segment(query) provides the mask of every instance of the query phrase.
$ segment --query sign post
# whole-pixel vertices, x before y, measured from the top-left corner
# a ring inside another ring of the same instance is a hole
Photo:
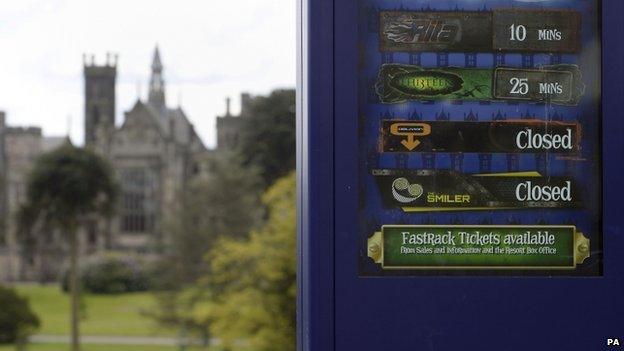
[[[299,231],[299,351],[390,350],[600,350],[616,346],[624,337],[624,225],[620,203],[623,198],[624,120],[620,115],[624,98],[624,30],[620,23],[624,8],[623,1],[573,0],[544,1],[490,0],[478,2],[466,0],[300,0],[298,111]]]

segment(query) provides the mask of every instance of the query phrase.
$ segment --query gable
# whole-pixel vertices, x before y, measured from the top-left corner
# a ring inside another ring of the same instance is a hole
[[[125,114],[125,119],[123,124],[115,133],[113,143],[113,151],[117,154],[146,154],[159,153],[166,141],[166,136],[162,129],[161,125],[151,111],[141,102],[137,102],[133,109]]]

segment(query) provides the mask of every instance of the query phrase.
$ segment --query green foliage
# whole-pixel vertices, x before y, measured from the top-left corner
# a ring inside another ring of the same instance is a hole
[[[253,350],[294,350],[295,326],[295,230],[294,176],[290,175],[270,189],[261,201],[261,194],[277,180],[290,174],[295,169],[295,90],[278,90],[265,97],[256,97],[251,102],[242,126],[239,148],[228,153],[216,153],[207,176],[189,183],[174,220],[166,226],[170,239],[163,250],[164,254],[159,267],[158,307],[149,314],[162,325],[201,337],[207,337],[207,330],[226,343],[226,350],[241,349],[240,338],[250,342]]]
[[[262,351],[289,351],[295,349],[296,283],[296,232],[295,175],[291,174],[275,183],[262,198],[269,210],[269,219],[258,231],[253,231],[248,239],[223,238],[208,256],[211,267],[211,274],[206,276],[205,283],[212,293],[208,301],[196,304],[194,316],[197,321],[211,324],[212,332],[231,348],[235,348],[239,339],[247,340],[252,348]]]
[[[242,238],[246,236],[252,228],[261,221],[263,211],[258,189],[260,185],[258,173],[253,167],[243,168],[240,164],[240,160],[232,154],[222,155],[213,162],[212,172],[206,177],[199,179],[190,184],[183,197],[182,205],[167,226],[171,238],[165,248],[160,271],[160,290],[178,290],[192,283],[208,271],[208,266],[203,258],[206,252],[212,248],[218,237],[223,236]]]
[[[151,286],[152,274],[148,262],[138,258],[124,254],[110,253],[90,257],[79,269],[79,278],[81,287],[84,291],[96,294],[118,294],[132,292],[140,292],[149,290]],[[62,281],[63,291],[69,291],[69,272],[66,272]]]
[[[112,170],[106,161],[92,151],[75,147],[69,143],[66,144],[48,153],[43,154],[35,163],[27,181],[27,201],[20,209],[17,220],[19,232],[23,242],[28,242],[33,233],[33,224],[42,223],[48,226],[48,230],[54,227],[60,228],[67,236],[70,249],[70,268],[69,283],[71,294],[71,351],[79,351],[79,311],[80,307],[78,273],[78,245],[77,230],[82,220],[91,215],[111,215],[115,207],[118,188],[113,178]]]
[[[22,342],[39,327],[40,323],[39,319],[33,312],[27,299],[19,296],[14,290],[0,286],[0,344],[5,343],[9,343]]]
[[[250,118],[246,118],[242,127],[239,151],[245,166],[254,166],[259,168],[265,187],[270,185],[276,180],[286,175],[295,168],[296,157],[295,148],[296,137],[295,126],[296,103],[294,89],[273,91],[268,97],[257,97],[253,99],[250,108]]]
[[[79,217],[95,213],[105,215],[111,215],[114,208],[118,189],[113,177],[112,170],[106,161],[92,151],[76,147],[68,143],[48,153],[43,154],[36,162],[27,180],[27,204],[21,208],[18,221],[22,228],[29,228],[40,215],[47,222],[64,228],[75,227]]]
[[[209,345],[210,341],[209,323],[203,320],[198,320],[194,318],[193,311],[196,306],[209,295],[209,290],[188,286],[183,289],[162,291],[157,294],[156,298],[158,302],[158,309],[152,312],[147,312],[150,317],[156,319],[161,326],[177,331],[178,335],[191,336],[195,338],[201,339],[204,345]]]
[[[207,327],[206,323],[198,323],[192,318],[191,311],[196,302],[204,297],[205,291],[193,287],[199,278],[209,273],[210,267],[204,259],[205,254],[214,246],[219,237],[243,238],[247,236],[250,230],[262,221],[263,208],[258,190],[261,182],[254,168],[243,168],[235,154],[225,154],[214,160],[211,173],[205,178],[197,179],[189,185],[185,193],[179,210],[167,226],[171,239],[157,265],[158,279],[155,283],[156,297],[159,307],[148,312],[150,316],[164,326],[195,334],[198,337],[206,337]]]

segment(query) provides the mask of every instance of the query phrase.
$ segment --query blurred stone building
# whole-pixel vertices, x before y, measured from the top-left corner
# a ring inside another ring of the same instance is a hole
[[[241,96],[241,115],[231,115],[228,98],[226,115],[217,117],[217,149],[207,149],[181,107],[167,107],[166,87],[160,53],[157,47],[152,60],[147,101],[138,99],[125,114],[119,125],[115,120],[116,101],[117,56],[107,55],[105,64],[97,65],[93,56],[84,56],[84,109],[85,146],[94,150],[109,160],[120,184],[121,192],[116,216],[110,220],[92,218],[83,223],[80,235],[81,250],[83,257],[105,251],[122,251],[156,256],[167,245],[166,224],[168,215],[174,213],[178,198],[188,182],[206,172],[210,172],[210,163],[224,150],[235,148],[238,143],[241,121],[250,115],[249,107],[253,99],[248,93]],[[25,243],[16,239],[14,221],[15,213],[24,196],[25,179],[37,156],[70,140],[66,138],[44,138],[39,128],[11,128],[4,125],[4,114],[0,114],[0,216],[3,220],[0,224],[0,280],[55,280],[65,265],[67,248],[59,233],[43,233]]]
[[[153,56],[147,101],[137,100],[125,114],[120,126],[115,125],[116,91],[116,59],[108,55],[106,65],[96,65],[93,59],[85,61],[84,69],[85,87],[85,144],[110,160],[122,189],[117,217],[109,222],[95,220],[86,224],[87,236],[97,242],[104,249],[146,252],[163,243],[165,216],[176,204],[176,198],[187,182],[197,171],[196,159],[207,150],[181,107],[169,108],[166,103],[166,87],[163,75],[163,67],[158,49],[156,49]]]
[[[28,276],[30,267],[38,266],[37,274],[43,276],[47,275],[46,267],[53,266],[54,262],[48,262],[44,265],[40,265],[35,256],[26,253],[27,250],[22,250],[22,246],[16,234],[16,228],[14,219],[20,205],[24,202],[26,194],[26,182],[27,176],[38,156],[59,146],[65,142],[69,142],[68,138],[52,137],[44,137],[40,128],[34,127],[11,127],[6,125],[5,113],[0,111],[0,280],[12,280],[22,276]],[[62,259],[59,255],[55,233],[50,232],[41,240],[48,245],[42,247],[42,255],[58,263]]]

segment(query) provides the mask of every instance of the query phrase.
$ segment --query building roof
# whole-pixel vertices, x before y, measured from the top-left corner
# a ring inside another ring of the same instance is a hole
[[[196,132],[194,127],[180,107],[176,108],[168,108],[162,113],[151,105],[144,103],[138,99],[133,108],[126,114],[127,118],[122,127],[123,129],[127,121],[140,113],[139,111],[144,111],[153,125],[157,128],[163,138],[169,138],[180,145],[190,147],[192,152],[199,152],[207,150],[205,146]]]
[[[153,124],[157,129],[163,138],[171,140],[177,144],[185,147],[189,147],[191,152],[201,152],[206,150],[206,148],[188,119],[181,107],[173,108],[166,107],[165,100],[165,87],[162,75],[163,67],[158,46],[155,47],[151,68],[152,70],[152,75],[150,79],[150,89],[148,101],[145,103],[138,99],[132,109],[126,113],[126,119],[121,128],[125,128],[128,121],[136,116],[142,115],[143,110],[148,117],[148,123]]]

